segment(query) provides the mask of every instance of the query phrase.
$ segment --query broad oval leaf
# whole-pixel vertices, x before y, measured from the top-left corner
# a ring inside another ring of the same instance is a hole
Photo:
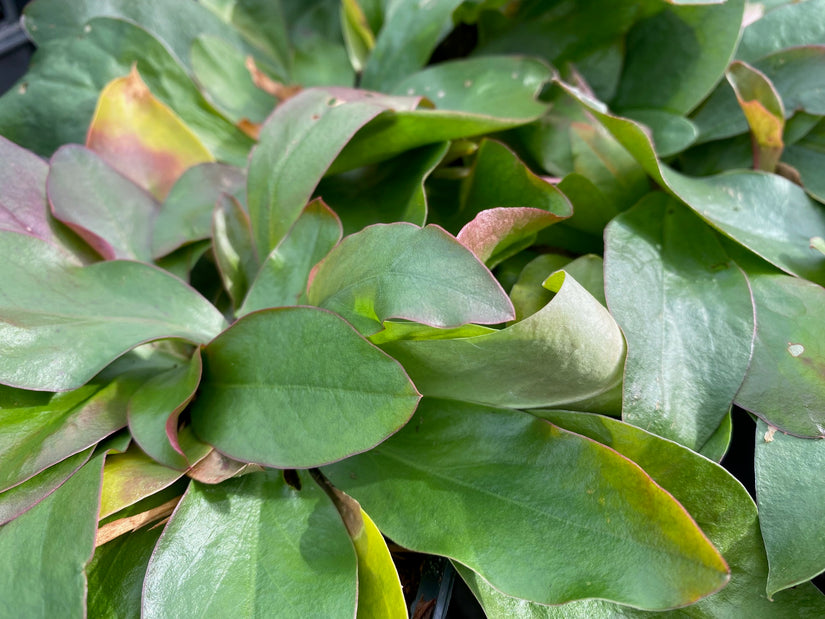
[[[60,148],[51,159],[47,183],[48,198],[55,217],[66,224],[85,240],[105,259],[130,259],[147,262],[152,260],[152,229],[159,205],[150,194],[110,166],[94,152],[79,145],[67,145]]]
[[[208,342],[222,329],[224,320],[220,313],[199,294],[179,280],[152,266],[129,261],[108,261],[81,267],[65,264],[65,256],[52,246],[34,237],[0,231],[0,251],[6,258],[0,281],[0,336],[0,382],[27,389],[59,391],[80,387],[112,361],[137,345],[155,339],[178,337],[198,343]]]
[[[85,465],[62,486],[36,506],[21,516],[0,528],[0,554],[5,560],[0,572],[0,615],[10,617],[64,617],[68,619],[82,619],[85,615],[87,586],[84,568],[93,552],[97,518],[97,497],[100,486],[102,458],[98,457]]]
[[[825,332],[825,291],[821,286],[782,274],[748,270],[754,299],[757,329],[752,359],[743,383],[736,397],[736,403],[782,430],[799,436],[825,437]]]
[[[142,615],[148,619],[173,617],[237,617],[241,619],[284,613],[300,617],[354,617],[356,610],[357,580],[356,556],[346,530],[332,502],[308,476],[297,475],[299,490],[286,484],[280,470],[245,475],[216,486],[206,486],[194,481],[178,506],[157,545],[148,566],[143,592]]]
[[[557,294],[543,309],[529,317],[504,329],[486,334],[455,339],[405,340],[387,342],[381,347],[402,363],[423,395],[478,402],[489,405],[513,407],[568,406],[606,393],[621,384],[625,353],[624,341],[618,326],[605,308],[577,282],[563,272],[557,272],[551,286]]]
[[[324,307],[340,314],[362,332],[368,335],[379,331],[382,322],[391,318],[401,318],[443,328],[457,327],[467,323],[494,324],[513,319],[512,305],[501,287],[492,275],[469,250],[438,226],[430,225],[423,228],[404,223],[374,225],[347,237],[319,264],[310,283],[308,294],[310,303]]]
[[[214,159],[195,135],[171,109],[155,97],[141,78],[135,64],[130,75],[112,81],[102,91],[87,136],[86,145],[113,167],[161,200],[165,198],[175,182],[188,167]]]
[[[598,597],[649,609],[667,608],[691,603],[720,589],[728,581],[728,566],[680,505],[631,461],[594,442],[524,413],[448,401],[424,399],[413,421],[397,435],[374,450],[323,469],[333,483],[355,497],[387,536],[408,549],[448,556],[470,566],[503,592],[546,604],[557,604],[574,599]]]
[[[770,569],[766,590],[771,597],[779,591],[804,582],[825,571],[825,560],[819,540],[823,538],[825,518],[825,481],[821,473],[825,464],[825,441],[800,438],[786,435],[759,419],[757,425],[754,467],[762,537],[765,543]]]
[[[742,485],[725,470],[688,449],[623,422],[602,416],[561,411],[537,411],[536,414],[568,430],[600,442],[640,465],[658,483],[686,508],[729,564],[732,578],[722,590],[689,606],[665,613],[653,613],[617,605],[601,600],[584,600],[553,607],[543,606],[503,595],[462,565],[456,567],[479,597],[490,619],[613,619],[617,618],[642,619],[651,617],[696,618],[752,616],[788,619],[820,616],[825,610],[825,597],[810,583],[780,594],[771,601],[764,592],[768,565],[760,534],[756,506]]]
[[[627,339],[628,357],[625,366],[622,418],[630,423],[676,441],[698,451],[713,434],[728,411],[747,371],[755,329],[752,302],[747,278],[724,250],[713,230],[677,201],[663,193],[651,195],[632,209],[618,216],[608,227],[605,234],[606,289],[609,306]]]
[[[254,312],[241,319],[204,348],[204,374],[199,393],[191,411],[193,427],[198,436],[232,458],[280,468],[307,468],[338,460],[373,447],[403,426],[413,413],[420,397],[401,366],[394,360],[364,339],[347,323],[331,312],[311,307],[289,307]]]

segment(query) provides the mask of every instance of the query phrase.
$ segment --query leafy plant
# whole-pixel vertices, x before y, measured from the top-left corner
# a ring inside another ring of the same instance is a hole
[[[28,74],[0,102],[0,413],[0,616],[205,616],[396,617],[408,614],[390,548],[449,557],[491,617],[695,616],[818,617],[825,614],[825,598],[809,580],[825,570],[822,466],[825,431],[825,216],[820,175],[825,4],[821,2],[553,2],[477,0],[258,2],[254,0],[34,1],[23,21],[38,50]],[[755,464],[758,506],[719,462],[729,446],[734,403],[758,418]]]

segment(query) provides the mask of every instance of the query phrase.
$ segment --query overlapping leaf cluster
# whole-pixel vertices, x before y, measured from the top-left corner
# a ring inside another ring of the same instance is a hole
[[[825,25],[825,2],[664,1],[328,0],[34,1],[23,22],[39,49],[29,72],[0,102],[0,502],[0,616],[204,616],[399,617],[408,612],[385,538],[406,549],[450,557],[491,617],[823,616],[825,598],[808,580],[823,571],[825,422],[825,219],[821,178]],[[717,464],[729,445],[733,403],[759,417],[755,465],[759,510],[743,487]]]

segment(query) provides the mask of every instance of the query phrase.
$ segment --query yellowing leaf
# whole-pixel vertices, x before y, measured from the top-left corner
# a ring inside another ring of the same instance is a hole
[[[160,199],[164,199],[175,182],[188,167],[215,159],[195,135],[171,109],[154,97],[134,66],[129,75],[112,81],[102,90],[87,136],[86,145],[119,171]]]

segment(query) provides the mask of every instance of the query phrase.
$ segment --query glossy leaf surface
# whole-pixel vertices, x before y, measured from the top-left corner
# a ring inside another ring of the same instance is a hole
[[[84,569],[92,554],[96,528],[96,510],[100,481],[102,458],[97,458],[86,465],[62,486],[35,507],[13,521],[0,527],[0,554],[5,558],[0,571],[0,614],[7,616],[53,616],[79,619],[85,615],[86,581]]]
[[[83,238],[106,260],[129,259],[148,262],[152,259],[151,247],[153,223],[160,206],[150,194],[110,166],[93,151],[78,145],[67,145],[60,148],[51,159],[47,183],[48,197],[54,216],[67,225]]]
[[[421,392],[425,395],[477,402],[494,406],[529,407],[572,405],[576,402],[600,395],[620,384],[625,353],[624,342],[618,327],[605,308],[572,278],[561,272],[556,274],[553,287],[557,294],[542,310],[504,329],[483,335],[450,339],[388,342],[381,347],[402,363]],[[443,368],[452,368],[448,374]]]
[[[300,491],[286,484],[279,470],[263,473],[252,473],[216,486],[205,486],[194,481],[165,530],[149,563],[144,588],[142,611],[143,617],[185,617],[216,616],[255,617],[279,608],[302,617],[351,617],[355,615],[357,586],[356,559],[351,542],[337,511],[323,491],[307,476],[300,476]],[[213,560],[217,555],[222,559],[218,571]]]
[[[816,284],[781,274],[749,271],[756,312],[757,330],[752,359],[744,382],[736,397],[736,403],[784,431],[801,436],[825,437],[825,382],[822,375],[825,370],[825,337],[822,332],[825,321],[825,290]],[[776,390],[777,380],[783,386]]]
[[[3,301],[0,310],[0,331],[4,342],[0,352],[0,381],[18,387],[42,390],[66,390],[80,387],[113,360],[141,343],[161,338],[178,337],[198,343],[209,342],[220,330],[225,322],[219,312],[197,293],[177,279],[153,267],[128,261],[103,262],[84,267],[66,265],[64,256],[51,246],[33,237],[0,231],[0,249],[7,258],[0,284]]]
[[[125,452],[107,455],[103,471],[99,518],[105,518],[169,486],[182,476],[181,472],[156,463],[138,448],[132,447]]]
[[[270,254],[262,264],[238,313],[241,316],[256,310],[274,307],[306,304],[307,283],[312,269],[340,240],[342,232],[341,222],[333,211],[327,207],[322,200],[315,200],[307,205],[287,235]]]
[[[747,278],[724,250],[713,230],[677,201],[662,193],[654,194],[613,221],[606,231],[606,286],[609,305],[627,340],[628,356],[625,371],[622,418],[628,422],[697,450],[709,439],[727,413],[748,369],[754,332],[753,306]]]
[[[213,216],[212,232],[213,242],[213,251],[220,276],[224,286],[235,308],[241,305],[258,270],[259,261],[254,243],[250,220],[246,211],[234,197],[224,195],[218,199]]]
[[[261,131],[260,142],[250,159],[248,183],[248,203],[257,248],[260,255],[267,255],[286,235],[299,216],[316,186],[342,148],[358,130],[382,112],[396,107],[409,109],[417,104],[416,98],[397,98],[346,89],[311,89],[303,92],[278,107]]]
[[[204,374],[199,395],[191,412],[193,427],[198,436],[232,458],[282,468],[307,468],[337,460],[373,447],[403,426],[414,411],[420,396],[399,364],[364,339],[340,317],[318,308],[292,307],[255,312],[242,318],[204,349]]]
[[[95,554],[86,571],[89,585],[87,600],[88,615],[102,617],[106,616],[119,617],[139,617],[144,577],[150,556],[163,529],[148,526],[132,533],[123,535],[95,549]]]
[[[126,374],[105,385],[90,384],[65,394],[30,392],[4,387],[0,387],[0,397],[2,404],[0,447],[0,488],[8,488],[24,481],[68,457],[86,449],[126,425],[126,406],[129,397],[147,376],[139,374]]]
[[[648,608],[660,608],[690,603],[717,590],[727,582],[727,566],[682,508],[634,464],[601,445],[523,413],[439,400],[424,400],[412,422],[395,437],[374,450],[324,469],[332,482],[356,498],[385,534],[406,548],[444,555],[472,566],[502,592],[551,604],[587,597],[600,597]],[[549,465],[555,471],[551,477],[545,474]]]
[[[537,413],[566,429],[596,440],[638,463],[660,484],[686,507],[730,565],[732,579],[722,590],[688,607],[666,612],[649,612],[598,600],[583,600],[551,608],[504,595],[466,567],[455,565],[481,602],[490,619],[608,619],[619,617],[642,619],[649,617],[694,617],[698,619],[745,614],[792,619],[801,615],[816,616],[825,610],[825,596],[809,583],[777,595],[772,602],[764,592],[768,565],[761,539],[755,505],[742,486],[721,468],[676,444],[619,421],[599,416],[558,411],[542,411]],[[698,477],[713,485],[716,491],[711,495],[706,492],[707,486],[694,484]]]
[[[825,520],[825,486],[820,473],[825,462],[825,442],[821,440],[803,439],[778,432],[760,419],[757,423],[754,466],[762,536],[766,547],[770,569],[767,585],[767,593],[770,597],[782,590],[806,581],[825,570],[825,558],[820,541],[825,533],[822,524]]]
[[[471,252],[440,227],[431,225],[421,228],[409,224],[398,223],[386,225],[377,224],[344,239],[317,267],[307,293],[310,303],[335,311],[367,335],[377,332],[383,320],[400,318],[438,327],[457,327],[466,323],[494,324],[512,319],[512,305],[496,280]]]

